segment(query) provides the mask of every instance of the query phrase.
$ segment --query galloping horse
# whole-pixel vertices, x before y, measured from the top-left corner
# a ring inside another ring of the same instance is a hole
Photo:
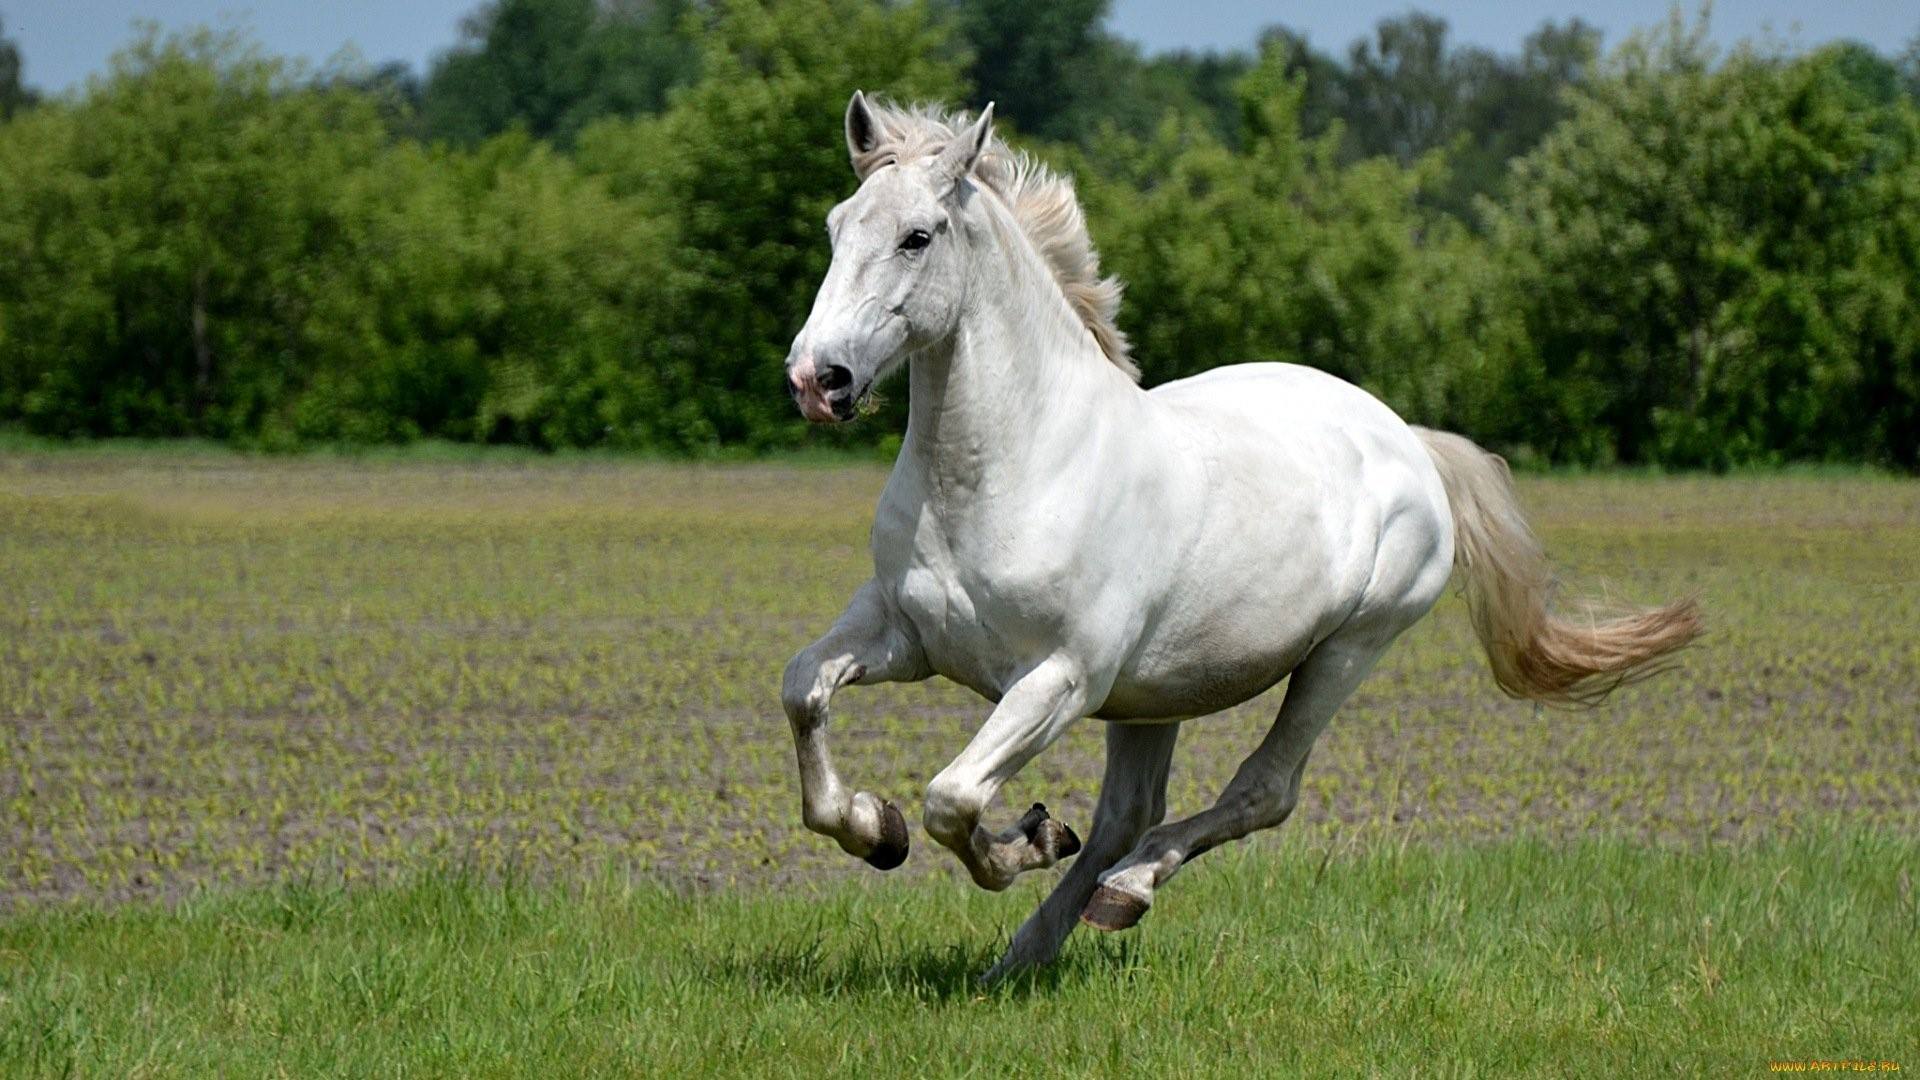
[[[805,825],[882,870],[906,859],[909,831],[896,804],[845,786],[829,761],[826,724],[833,695],[848,685],[949,677],[997,703],[969,745],[928,785],[923,825],[986,889],[1004,889],[1018,874],[1079,856],[987,977],[1051,961],[1078,919],[1105,931],[1131,927],[1182,865],[1214,846],[1281,823],[1294,808],[1311,745],[1391,642],[1431,609],[1457,567],[1496,682],[1511,695],[1551,702],[1590,702],[1696,636],[1699,616],[1691,600],[1610,619],[1566,619],[1548,611],[1549,568],[1519,509],[1504,462],[1459,436],[1411,427],[1364,390],[1307,367],[1266,363],[1225,367],[1144,391],[1116,324],[1120,284],[1103,278],[1070,183],[994,137],[991,119],[874,104],[855,93],[844,126],[859,190],[827,215],[833,261],[785,365],[790,391],[805,418],[823,424],[850,420],[873,387],[901,365],[908,367],[910,422],[871,529],[874,572],[829,631],[794,657],[784,673],[783,702],[796,741]],[[1164,825],[1166,775],[1180,722],[1251,698],[1289,679],[1276,722],[1209,810]],[[999,788],[1079,718],[1108,720],[1105,774],[1087,844],[1038,804],[1004,832],[981,821]]]

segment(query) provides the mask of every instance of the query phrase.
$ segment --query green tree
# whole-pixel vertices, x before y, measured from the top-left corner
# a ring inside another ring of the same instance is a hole
[[[953,24],[968,59],[966,74],[972,89],[964,104],[976,110],[993,100],[1008,132],[1089,148],[1108,125],[1144,138],[1170,113],[1207,126],[1229,144],[1238,136],[1238,107],[1233,87],[1253,64],[1245,52],[1201,53],[1178,51],[1146,56],[1139,45],[1105,30],[1110,0],[1075,0],[1039,5],[1008,0],[942,0],[938,10]]]
[[[766,446],[797,441],[804,430],[783,390],[782,366],[788,345],[804,319],[830,254],[822,232],[825,213],[854,189],[842,129],[845,106],[854,87],[907,100],[953,100],[962,87],[956,49],[945,26],[922,4],[883,6],[849,0],[726,0],[706,44],[702,77],[659,116],[598,124],[581,135],[580,163],[655,220],[672,223],[672,268],[651,285],[645,304],[649,333],[640,360],[661,393],[670,443],[690,449],[726,443]],[[839,438],[872,437],[859,431]]]
[[[76,107],[43,107],[0,128],[0,183],[13,197],[0,203],[0,413],[54,434],[202,435],[282,445],[319,440],[380,441],[428,436],[541,445],[662,445],[658,419],[666,412],[638,360],[650,292],[665,278],[668,229],[524,132],[498,137],[468,151],[395,142],[380,121],[380,99],[341,83],[316,87],[232,38],[203,34],[175,39],[143,38]]]
[[[1595,28],[1575,18],[1566,24],[1546,22],[1527,37],[1518,59],[1478,50],[1467,50],[1458,62],[1466,84],[1464,105],[1449,150],[1450,178],[1436,199],[1438,206],[1475,221],[1475,199],[1503,197],[1511,162],[1533,150],[1571,112],[1567,92],[1585,82],[1599,56],[1601,35]]]
[[[1460,127],[1467,89],[1460,71],[1461,61],[1447,46],[1447,21],[1436,16],[1417,12],[1379,21],[1372,38],[1356,41],[1350,50],[1347,75],[1347,102],[1343,114],[1358,157],[1385,156],[1405,165],[1444,145]]]
[[[316,82],[315,88],[321,90],[351,90],[370,96],[376,104],[383,124],[397,137],[423,138],[427,135],[421,116],[425,90],[424,81],[405,61],[390,61],[370,68],[350,68],[345,71],[329,72]]]
[[[1574,115],[1517,167],[1513,202],[1497,214],[1495,230],[1531,343],[1509,371],[1516,402],[1510,436],[1559,459],[1710,465],[1790,459],[1910,457],[1911,450],[1890,451],[1889,409],[1911,416],[1916,317],[1910,275],[1916,136],[1914,108],[1863,91],[1850,49],[1834,47],[1793,61],[1741,49],[1717,64],[1700,25],[1688,28],[1675,19],[1664,32],[1630,41],[1576,100]]]
[[[944,5],[968,52],[967,76],[973,90],[965,103],[976,111],[989,101],[1023,133],[1065,141],[1081,135],[1073,119],[1076,107],[1088,92],[1099,93],[1112,87],[1089,86],[1090,76],[1100,65],[1109,40],[1102,28],[1110,0],[1054,0],[1040,5],[1022,0],[948,0]]]
[[[261,57],[234,39],[205,33],[164,40],[150,33],[113,60],[111,75],[93,85],[83,104],[36,109],[0,129],[0,299],[0,380],[10,407],[36,428],[55,433],[230,436],[253,429],[307,368],[297,329],[318,284],[310,267],[331,253],[338,233],[331,195],[344,175],[374,159],[386,139],[373,107],[361,94],[303,91],[283,64]]]
[[[23,84],[21,55],[18,46],[4,35],[4,22],[0,20],[0,122],[7,120],[20,111],[36,103],[37,95]]]
[[[696,72],[697,48],[687,32],[701,6],[694,0],[495,0],[468,17],[463,26],[463,43],[435,62],[424,93],[425,127],[431,136],[469,144],[517,125],[537,136],[567,141],[595,117],[656,112],[665,106],[669,90],[691,81]]]
[[[1920,472],[1920,247],[1920,102],[1910,101],[1896,107],[1889,165],[1874,172],[1869,202],[1882,209],[1879,228],[1873,230],[1859,276],[1858,379],[1851,401],[1857,405],[1853,438],[1832,448],[1824,456],[1877,461]]]
[[[1314,47],[1305,36],[1284,26],[1274,26],[1262,33],[1259,46],[1262,54],[1275,54],[1283,60],[1285,74],[1300,84],[1300,124],[1303,135],[1315,137],[1324,135],[1337,124],[1349,124],[1351,120],[1344,115],[1348,93],[1346,69],[1333,57]],[[1238,125],[1238,106],[1236,101],[1234,119]]]
[[[1486,293],[1493,283],[1477,245],[1462,227],[1419,206],[1420,192],[1445,177],[1440,159],[1426,156],[1410,171],[1383,157],[1343,166],[1337,129],[1311,139],[1300,130],[1305,78],[1288,72],[1296,60],[1285,38],[1270,38],[1260,64],[1240,86],[1241,153],[1201,129],[1170,122],[1144,143],[1114,133],[1096,155],[1120,164],[1111,178],[1083,178],[1092,223],[1107,265],[1129,284],[1122,317],[1148,382],[1159,382],[1229,363],[1277,359],[1315,366],[1373,389],[1416,420],[1469,427],[1478,405],[1479,341],[1493,332],[1497,307]]]
[[[1528,37],[1518,58],[1481,49],[1451,47],[1446,20],[1431,15],[1415,13],[1380,21],[1373,37],[1353,44],[1345,70],[1326,79],[1334,84],[1335,112],[1345,129],[1343,152],[1348,160],[1384,155],[1408,167],[1422,156],[1440,149],[1449,155],[1449,175],[1425,196],[1434,204],[1460,217],[1470,217],[1475,197],[1498,194],[1510,160],[1532,149],[1567,113],[1563,92],[1583,79],[1598,54],[1599,31],[1576,19],[1565,25],[1547,22]]]
[[[338,202],[344,252],[305,325],[313,376],[273,419],[265,435],[273,441],[386,441],[428,436],[552,447],[574,445],[660,446],[656,422],[662,410],[638,357],[646,298],[664,274],[668,230],[550,149],[519,132],[490,139],[471,151],[400,144],[341,183]]]

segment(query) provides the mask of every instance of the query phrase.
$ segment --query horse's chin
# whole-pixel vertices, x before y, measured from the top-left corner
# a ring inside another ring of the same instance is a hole
[[[802,416],[811,423],[824,426],[843,422],[843,418],[836,414],[831,405],[821,399],[813,397],[803,397],[795,403]]]

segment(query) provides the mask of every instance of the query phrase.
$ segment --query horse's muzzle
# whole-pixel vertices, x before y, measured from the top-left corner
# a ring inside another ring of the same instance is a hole
[[[787,368],[788,390],[803,416],[814,423],[836,423],[852,419],[857,411],[857,395],[851,370],[840,364],[817,365],[811,352],[803,355]]]

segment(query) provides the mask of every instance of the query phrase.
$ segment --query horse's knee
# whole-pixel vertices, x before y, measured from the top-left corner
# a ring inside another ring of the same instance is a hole
[[[969,843],[982,807],[971,786],[942,774],[931,782],[926,793],[923,815],[923,825],[928,834],[945,846],[956,849]]]
[[[1298,801],[1297,790],[1289,786],[1278,790],[1262,793],[1260,797],[1249,800],[1235,813],[1231,839],[1279,826],[1291,815]]]
[[[1251,812],[1253,829],[1258,830],[1277,827],[1289,818],[1298,805],[1306,762],[1302,762],[1279,777],[1265,790]]]
[[[784,671],[782,683],[782,705],[790,719],[798,720],[804,717],[808,709],[813,680],[810,677],[809,651],[804,650],[790,659]]]
[[[790,721],[797,725],[816,722],[826,706],[827,695],[819,664],[812,649],[806,649],[795,655],[789,662],[784,672],[782,684],[782,705]]]
[[[790,720],[798,727],[807,727],[818,723],[824,716],[830,700],[836,690],[863,677],[865,668],[850,656],[823,657],[817,644],[804,649],[790,660],[783,674],[782,687],[782,704]]]
[[[1298,804],[1299,792],[1297,785],[1288,785],[1286,789],[1266,808],[1266,812],[1261,815],[1256,827],[1260,829],[1273,828],[1282,824],[1291,816]]]

